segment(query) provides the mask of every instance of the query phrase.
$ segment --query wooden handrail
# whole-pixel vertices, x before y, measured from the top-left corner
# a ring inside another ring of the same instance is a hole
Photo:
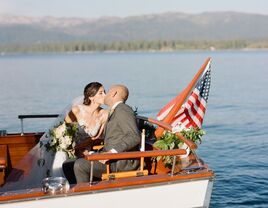
[[[111,160],[128,159],[144,157],[148,157],[167,156],[182,155],[186,154],[186,150],[182,149],[175,149],[173,150],[157,150],[140,152],[140,151],[127,152],[119,153],[107,153],[93,154],[85,156],[85,159],[92,161],[101,160]]]
[[[148,118],[148,120],[149,122],[157,125],[164,128],[165,130],[172,131],[172,126],[166,123],[152,118]]]
[[[147,121],[153,124],[155,124],[164,129],[172,132],[172,128],[171,125],[168,124],[164,122],[156,120],[152,118],[149,118],[141,116],[137,116],[137,118],[142,120]],[[187,145],[190,149],[194,150],[197,149],[197,145],[192,141],[186,138],[180,133],[176,133],[176,136]]]
[[[198,145],[197,147],[197,144],[196,144],[192,141],[184,137],[181,133],[178,132],[174,134],[182,141],[192,150],[193,150],[197,149]]]
[[[159,126],[160,127],[164,128],[165,130],[172,131],[172,126],[166,123],[155,119],[142,116],[137,115],[136,117],[141,120],[143,120]]]

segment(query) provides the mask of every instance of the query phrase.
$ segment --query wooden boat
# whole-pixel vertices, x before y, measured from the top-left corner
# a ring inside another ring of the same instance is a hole
[[[140,158],[141,162],[140,168],[135,171],[121,172],[113,173],[109,172],[109,163],[107,166],[107,172],[103,175],[102,180],[94,181],[92,177],[89,183],[71,184],[70,189],[63,190],[56,192],[44,192],[41,188],[36,188],[21,190],[17,190],[6,192],[0,192],[0,206],[7,208],[18,207],[22,208],[31,207],[50,207],[60,206],[73,207],[86,205],[92,207],[135,207],[139,206],[146,207],[194,207],[209,207],[214,178],[214,173],[208,166],[195,152],[197,145],[184,137],[180,133],[176,133],[177,137],[185,143],[191,150],[188,156],[185,149],[162,150],[158,150],[153,147],[155,136],[145,138],[145,150],[143,151],[117,153],[95,154],[85,156],[89,161],[100,160],[116,160],[134,158]],[[3,133],[0,137],[0,184],[3,185],[7,176],[29,150],[36,145],[44,132],[23,133],[23,119],[28,118],[56,117],[58,115],[21,115],[22,133],[7,134]],[[145,125],[152,125],[157,126],[163,130],[172,131],[172,127],[166,122],[140,116],[137,116],[137,121],[141,129]],[[158,156],[173,156],[173,163],[171,169],[164,166],[162,160],[158,161],[154,158]],[[183,96],[186,96],[185,90]],[[142,138],[144,138],[143,132]]]
[[[70,207],[87,204],[91,207],[136,207],[138,203],[143,206],[164,207],[162,206],[177,207],[209,207],[213,184],[214,174],[202,160],[195,154],[196,144],[179,135],[179,138],[183,140],[191,149],[191,153],[187,158],[181,159],[179,156],[186,153],[184,149],[168,150],[154,150],[152,147],[152,138],[146,140],[146,151],[142,152],[131,152],[112,154],[95,154],[87,156],[88,160],[120,159],[133,158],[145,158],[145,168],[135,171],[120,173],[107,173],[106,178],[101,181],[72,185],[69,191],[65,193],[47,194],[37,188],[0,193],[0,206],[8,207],[45,207],[63,205]],[[1,182],[3,185],[5,177],[25,154],[38,142],[43,133],[35,132],[36,133],[13,134],[9,134],[0,137],[0,145],[1,151],[0,155],[1,173]],[[177,155],[176,164],[170,169],[164,167],[161,161],[151,160],[154,156]],[[139,122],[148,122],[159,126],[167,130],[171,130],[171,127],[167,124],[150,118],[138,117]],[[136,203],[132,203],[134,198]],[[113,201],[114,205],[110,205]]]

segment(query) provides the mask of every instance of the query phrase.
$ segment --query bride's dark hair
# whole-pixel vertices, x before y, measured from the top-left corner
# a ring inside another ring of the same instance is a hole
[[[83,104],[88,105],[92,104],[91,103],[91,100],[88,98],[95,96],[100,88],[101,86],[102,88],[102,84],[98,82],[92,82],[88,84],[87,84],[84,89],[84,100]]]

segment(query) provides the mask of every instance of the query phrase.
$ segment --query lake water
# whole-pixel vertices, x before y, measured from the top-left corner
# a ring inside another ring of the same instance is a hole
[[[203,127],[207,133],[197,152],[215,172],[216,176],[211,202],[211,207],[268,207],[268,94],[267,90],[268,78],[268,52],[262,51],[249,51],[241,52],[229,51],[227,52],[191,52],[157,53],[112,53],[78,54],[17,55],[7,56],[0,56],[0,129],[5,129],[9,132],[16,132],[20,130],[20,123],[16,115],[23,114],[58,114],[75,97],[82,94],[84,86],[91,81],[99,81],[108,89],[113,83],[123,83],[129,87],[130,93],[128,104],[134,107],[138,107],[139,114],[151,117],[156,117],[157,112],[170,100],[178,94],[188,83],[208,56],[212,57],[212,82],[208,105]],[[45,130],[52,121],[35,119],[33,120],[25,120],[25,131],[40,130]]]

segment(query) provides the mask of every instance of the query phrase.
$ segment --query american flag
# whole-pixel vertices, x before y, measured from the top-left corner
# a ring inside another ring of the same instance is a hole
[[[173,127],[179,125],[182,127],[188,128],[192,127],[197,128],[201,128],[203,122],[203,118],[205,113],[209,94],[211,79],[211,71],[210,67],[211,65],[211,61],[209,61],[206,66],[206,67],[203,72],[198,81],[191,94],[186,100],[173,119],[172,118],[171,125]],[[157,116],[158,121],[159,120],[163,120],[168,114],[179,98],[181,96],[179,95],[161,109]]]

